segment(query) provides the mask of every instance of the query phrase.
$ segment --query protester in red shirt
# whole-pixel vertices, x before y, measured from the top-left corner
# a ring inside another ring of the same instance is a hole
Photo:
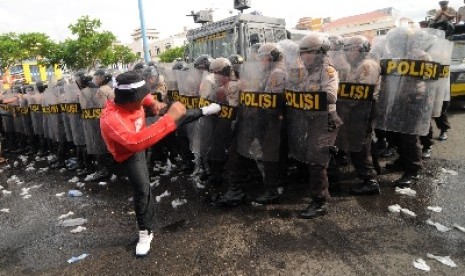
[[[186,118],[186,108],[179,102],[174,102],[168,109],[165,115],[150,126],[146,127],[143,106],[152,108],[153,114],[158,114],[161,109],[165,108],[166,104],[158,102],[149,94],[149,90],[140,74],[134,71],[129,71],[116,77],[115,98],[107,102],[100,119],[101,132],[108,149],[116,161],[121,163],[128,176],[134,191],[134,202],[137,221],[139,228],[139,241],[136,247],[136,256],[144,256],[148,253],[153,235],[152,231],[155,225],[155,200],[151,191],[148,169],[146,163],[144,150],[150,147],[175,130],[179,124],[197,119],[202,116],[214,114],[220,111],[220,105],[214,104],[200,109],[189,111]]]

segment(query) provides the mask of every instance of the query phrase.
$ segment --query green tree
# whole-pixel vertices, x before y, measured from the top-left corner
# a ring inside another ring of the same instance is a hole
[[[105,31],[97,31],[101,26],[100,20],[96,19],[90,19],[89,16],[80,17],[75,24],[68,25],[73,35],[78,37],[75,39],[67,39],[63,44],[63,61],[70,69],[81,69],[85,68],[88,70],[95,66],[100,61],[108,57],[108,51],[117,38],[111,32]]]
[[[179,46],[181,47],[177,47],[169,49],[163,52],[162,54],[158,55],[160,62],[164,62],[167,63],[172,62],[176,59],[179,58],[183,58],[184,54],[185,46]]]
[[[129,47],[121,45],[113,45],[112,47],[105,52],[103,57],[101,61],[104,66],[116,65],[119,63],[126,65],[133,62],[137,60],[137,55],[131,51]]]
[[[0,34],[0,68],[7,68],[15,64],[21,54],[20,43],[20,39],[16,33],[10,32],[11,33]]]

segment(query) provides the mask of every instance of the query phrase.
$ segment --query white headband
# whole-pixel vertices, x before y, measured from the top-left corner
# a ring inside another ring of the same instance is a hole
[[[117,84],[115,88],[116,89],[123,90],[127,90],[136,89],[141,87],[145,85],[145,81],[143,80],[138,82],[129,84],[120,84],[122,85]]]

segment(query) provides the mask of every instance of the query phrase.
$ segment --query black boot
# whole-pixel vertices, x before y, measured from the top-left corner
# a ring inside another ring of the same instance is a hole
[[[226,193],[218,200],[218,204],[220,205],[232,207],[237,206],[244,203],[246,199],[245,193],[239,188],[234,187],[230,187]]]
[[[310,203],[306,209],[300,213],[300,217],[304,219],[311,219],[315,218],[319,216],[322,216],[326,214],[328,210],[328,206],[326,200],[324,199],[312,199],[311,203]]]
[[[365,180],[359,187],[351,189],[351,193],[355,195],[379,195],[380,193],[380,189],[378,181],[374,179],[370,180]]]
[[[396,182],[396,186],[401,187],[408,187],[416,182],[419,178],[419,177],[418,173],[404,173],[402,177],[397,181]]]
[[[280,192],[279,188],[275,188],[271,189],[268,189],[263,193],[256,197],[254,201],[261,204],[272,204],[278,202],[280,197],[282,193]]]

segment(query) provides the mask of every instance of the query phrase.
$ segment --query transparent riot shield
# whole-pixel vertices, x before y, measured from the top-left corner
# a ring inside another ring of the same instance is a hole
[[[21,113],[20,100],[20,98],[18,98],[18,99],[10,104],[11,112],[12,110],[14,128],[14,132],[24,134],[24,130],[23,125]],[[22,97],[21,93],[12,93],[17,97]]]
[[[32,126],[34,134],[39,136],[43,136],[44,134],[43,125],[42,108],[43,98],[43,94],[39,93],[40,92],[36,92],[28,98],[28,104],[31,116]]]
[[[21,117],[23,126],[24,134],[28,136],[32,136],[33,134],[32,124],[29,107],[28,106],[28,102],[32,95],[33,91],[31,92],[28,91],[25,95],[23,95],[21,99],[19,99]]]
[[[103,139],[101,135],[100,126],[100,116],[105,102],[100,98],[96,97],[99,88],[92,84],[91,83],[91,87],[86,87],[80,91],[79,100],[81,108],[82,124],[84,132],[86,144],[87,154],[94,154],[98,155],[107,153],[107,149]]]
[[[198,140],[200,144],[200,152],[201,156],[208,160],[225,161],[229,152],[233,136],[233,129],[235,118],[236,118],[237,108],[228,104],[230,103],[229,97],[235,98],[234,94],[238,93],[237,86],[221,85],[217,83],[219,76],[212,76],[212,74],[204,74],[204,78],[202,82],[200,93],[201,95],[199,106],[202,107],[206,106],[212,103],[218,103],[221,107],[221,112],[217,115],[203,117],[199,119],[198,134]],[[231,90],[236,89],[236,91]]]
[[[350,69],[340,78],[337,103],[337,113],[344,123],[339,130],[336,141],[336,146],[340,149],[350,152],[357,152],[361,151],[365,143],[369,142],[366,138],[371,127],[372,102],[375,91],[379,90],[380,72],[379,62],[370,57],[369,52],[362,52],[352,49],[347,49],[343,53],[348,61]]]
[[[14,122],[13,121],[13,117],[15,109],[9,104],[4,104],[2,105],[3,111],[4,111],[2,116],[3,124],[4,131],[7,133],[11,133],[15,132]],[[16,96],[14,95],[10,90],[3,95],[3,99],[7,100],[11,99]]]
[[[72,82],[65,86],[65,111],[66,109],[65,115],[68,119],[70,126],[72,138],[73,143],[77,146],[82,146],[86,144],[85,139],[84,132],[81,115],[81,107],[79,101],[79,89],[76,83]]]
[[[389,31],[386,36],[386,50],[384,58],[380,60],[382,75],[382,90],[380,94],[375,122],[377,128],[385,130],[416,135],[426,135],[429,130],[432,114],[435,95],[431,83],[438,80],[440,64],[432,61],[432,57],[425,51],[430,48],[433,40],[431,36],[421,29],[396,28]]]
[[[177,95],[179,94],[177,81],[175,73],[176,72],[171,69],[167,68],[163,68],[162,73],[165,79],[165,81],[167,88],[167,97],[168,101],[172,102]]]
[[[284,83],[280,89],[272,92],[271,86],[279,84],[285,80],[285,69],[283,63],[277,64],[271,64],[266,68],[262,67],[258,62],[247,62],[243,64],[241,71],[241,81],[243,85],[243,89],[240,95],[237,122],[236,138],[236,143],[235,147],[238,153],[247,158],[265,161],[278,161],[280,156],[281,135],[283,130],[284,110]]]

